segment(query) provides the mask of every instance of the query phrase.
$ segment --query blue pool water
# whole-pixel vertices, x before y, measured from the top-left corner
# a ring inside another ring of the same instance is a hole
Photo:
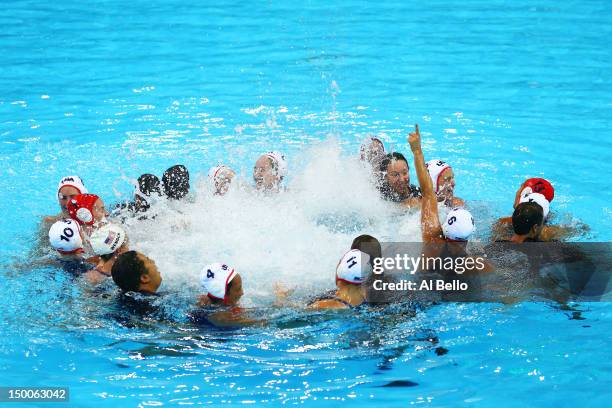
[[[378,134],[388,146],[409,154],[405,139],[414,122],[421,125],[426,157],[447,159],[455,168],[458,195],[475,204],[478,240],[486,240],[492,219],[509,213],[516,188],[526,177],[543,176],[553,181],[556,191],[552,209],[560,222],[589,224],[591,231],[576,239],[599,242],[612,240],[610,183],[612,96],[612,52],[610,48],[612,5],[608,1],[576,2],[528,1],[342,2],[308,1],[298,6],[280,2],[134,2],[107,1],[3,2],[0,66],[0,164],[2,169],[0,292],[0,386],[70,386],[71,406],[133,406],[271,403],[339,405],[342,401],[394,406],[424,403],[436,406],[609,405],[612,382],[610,352],[612,317],[608,303],[579,304],[580,317],[551,303],[525,302],[510,306],[494,304],[448,304],[414,310],[406,308],[342,316],[271,309],[271,287],[277,279],[295,285],[298,298],[333,286],[333,266],[356,234],[368,232],[386,240],[418,240],[416,217],[399,217],[376,198],[351,158],[368,133]],[[164,276],[162,307],[170,315],[167,322],[118,320],[113,290],[93,292],[83,282],[54,269],[26,264],[40,216],[56,213],[55,189],[60,176],[76,173],[109,203],[131,195],[131,181],[144,172],[158,173],[179,161],[190,169],[200,192],[208,168],[224,160],[247,178],[260,152],[282,149],[290,160],[289,197],[276,203],[251,202],[241,196],[222,202],[201,194],[179,219],[129,228],[133,244],[156,260]],[[198,291],[198,273],[204,263],[228,259],[245,276],[245,305],[271,322],[264,327],[222,331],[190,325],[184,316]],[[319,219],[347,219],[349,227],[319,223]]]

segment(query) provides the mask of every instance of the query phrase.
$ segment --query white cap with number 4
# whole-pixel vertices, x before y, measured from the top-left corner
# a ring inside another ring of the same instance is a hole
[[[236,275],[234,268],[222,263],[214,263],[205,266],[201,272],[201,282],[209,297],[212,297],[217,299],[224,300],[227,294],[227,288],[229,284]]]
[[[369,274],[372,272],[372,267],[370,263],[370,256],[367,254],[357,249],[352,249],[343,256],[337,266],[336,273],[336,279],[347,283],[356,284],[360,284],[364,282]]]

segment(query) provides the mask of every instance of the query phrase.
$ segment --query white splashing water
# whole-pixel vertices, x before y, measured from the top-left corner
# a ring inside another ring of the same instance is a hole
[[[126,223],[131,248],[143,252],[156,261],[164,279],[162,287],[165,291],[190,291],[201,293],[199,273],[207,263],[222,262],[232,265],[243,278],[244,295],[242,303],[248,306],[267,305],[273,298],[273,286],[276,281],[296,288],[296,296],[309,296],[334,287],[335,268],[340,257],[349,249],[353,239],[360,234],[371,234],[381,241],[421,241],[418,213],[410,213],[394,204],[383,202],[371,182],[368,170],[354,157],[343,156],[338,140],[327,140],[289,158],[289,181],[287,191],[271,196],[263,196],[253,191],[251,174],[241,174],[224,197],[214,196],[206,179],[197,180],[191,201],[178,203],[161,200],[153,204],[149,212],[158,214],[154,220],[139,221],[131,219]]]

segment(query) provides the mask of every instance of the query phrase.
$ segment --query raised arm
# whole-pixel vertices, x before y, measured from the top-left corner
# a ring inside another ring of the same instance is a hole
[[[444,242],[442,235],[442,228],[439,220],[437,198],[434,192],[432,182],[427,170],[421,146],[421,141],[418,124],[416,124],[414,133],[410,133],[408,139],[413,154],[415,167],[422,195],[421,212],[421,220],[422,236],[423,242]]]

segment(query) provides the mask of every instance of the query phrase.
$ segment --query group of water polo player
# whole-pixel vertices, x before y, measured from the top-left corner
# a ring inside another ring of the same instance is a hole
[[[60,213],[43,219],[43,228],[62,266],[73,271],[82,272],[90,283],[96,285],[110,277],[123,293],[135,292],[150,296],[156,293],[162,281],[162,276],[154,261],[145,254],[130,249],[130,243],[122,222],[127,218],[147,219],[152,198],[159,197],[172,201],[184,200],[189,197],[190,179],[186,166],[176,165],[165,171],[161,179],[152,174],[143,174],[138,179],[133,201],[116,205],[109,212],[100,196],[90,193],[79,176],[69,176],[61,178],[57,191]],[[379,138],[371,137],[361,145],[360,159],[370,171],[372,182],[383,200],[420,212],[422,242],[435,244],[451,253],[466,255],[465,248],[475,229],[475,222],[463,199],[455,196],[455,175],[449,163],[436,159],[426,161],[421,146],[421,137],[417,124],[408,139],[418,180],[418,187],[410,183],[408,159],[399,152],[386,152],[384,144]],[[564,228],[546,223],[555,192],[550,182],[542,178],[529,178],[521,184],[514,197],[512,216],[499,219],[492,228],[491,240],[518,243],[554,240],[563,238]],[[362,235],[354,239],[349,251],[342,256],[336,267],[335,281],[336,288],[307,302],[304,307],[314,309],[349,309],[368,304],[366,285],[376,259],[381,257],[381,246],[377,239],[369,235]],[[235,312],[243,292],[243,278],[228,262],[212,262],[201,270],[202,293],[194,302],[199,308],[216,310],[208,315],[212,323],[247,322]],[[255,162],[251,187],[255,193],[269,195],[290,193],[284,185],[288,170],[286,156],[276,151],[263,154]],[[208,177],[213,195],[225,196],[237,182],[237,173],[227,165],[218,165],[209,170]],[[292,290],[278,284],[275,288],[279,304],[283,302]],[[439,209],[446,213],[444,220],[440,220]],[[467,274],[484,271],[468,270]]]

